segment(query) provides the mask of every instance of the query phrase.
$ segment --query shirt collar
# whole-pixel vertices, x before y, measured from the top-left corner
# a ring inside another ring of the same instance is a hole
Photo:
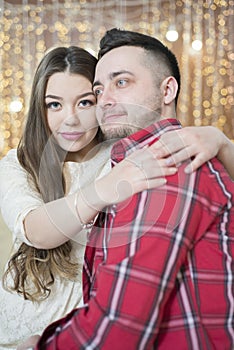
[[[146,128],[139,131],[131,135],[116,142],[113,146],[111,153],[111,158],[114,163],[122,160],[132,152],[136,149],[139,149],[145,146],[153,143],[160,138],[161,135],[168,131],[176,129],[181,128],[180,122],[176,119],[170,118],[172,119],[164,119],[152,124]]]

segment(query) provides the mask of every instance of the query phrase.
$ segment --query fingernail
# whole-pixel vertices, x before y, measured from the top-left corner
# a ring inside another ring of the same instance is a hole
[[[163,185],[167,183],[167,179],[163,178],[164,179],[159,179],[160,186],[161,185]]]
[[[186,174],[190,174],[192,172],[192,168],[188,166],[188,167],[185,168],[184,171]]]
[[[166,160],[166,165],[170,165],[174,164],[173,159],[170,157],[169,156]]]

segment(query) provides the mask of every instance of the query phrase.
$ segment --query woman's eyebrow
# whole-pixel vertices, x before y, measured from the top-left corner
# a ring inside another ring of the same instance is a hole
[[[50,98],[55,99],[62,100],[62,97],[61,97],[54,95],[46,95],[45,98]]]
[[[93,91],[88,91],[90,92],[86,92],[77,96],[77,98],[81,98],[92,95],[93,97],[94,95]],[[63,98],[59,96],[53,95],[46,95],[45,98],[50,98],[60,100],[64,99]]]

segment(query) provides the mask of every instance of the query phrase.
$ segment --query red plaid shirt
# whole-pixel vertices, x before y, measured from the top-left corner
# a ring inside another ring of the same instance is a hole
[[[234,348],[234,211],[233,203],[234,185],[220,163],[214,158],[191,175],[184,174],[184,164],[179,169],[177,174],[168,177],[166,185],[153,190],[145,191],[118,205],[109,207],[99,217],[99,227],[94,227],[86,253],[84,270],[84,293],[86,304],[83,308],[75,310],[65,318],[49,326],[43,334],[36,349],[98,349],[111,350],[162,349],[197,350],[208,349],[225,350]],[[135,134],[116,143],[112,152],[112,164],[120,161],[136,148],[155,142],[162,133],[180,127],[175,119],[161,121]]]

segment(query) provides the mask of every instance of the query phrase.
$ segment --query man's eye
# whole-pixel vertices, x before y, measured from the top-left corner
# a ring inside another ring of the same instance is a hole
[[[87,100],[83,100],[79,102],[79,106],[82,107],[89,107],[94,105],[94,102],[90,100],[86,99]]]
[[[56,101],[48,103],[46,105],[47,110],[48,109],[54,109],[55,110],[60,108],[61,106],[62,105],[58,102],[54,102]]]
[[[94,92],[95,96],[98,96],[102,94],[103,90],[99,88],[95,89]]]
[[[121,87],[125,86],[127,84],[127,80],[125,79],[120,79],[119,81],[118,79],[117,85]]]

